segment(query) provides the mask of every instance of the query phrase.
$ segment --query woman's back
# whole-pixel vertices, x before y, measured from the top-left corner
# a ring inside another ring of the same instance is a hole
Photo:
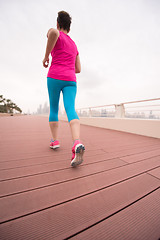
[[[78,52],[77,47],[75,43],[68,35],[61,31],[59,31],[59,36],[55,45],[51,53],[52,57],[52,62],[48,73],[48,77],[50,77],[56,79],[70,81],[76,81],[75,68],[75,63],[76,57],[79,53]]]

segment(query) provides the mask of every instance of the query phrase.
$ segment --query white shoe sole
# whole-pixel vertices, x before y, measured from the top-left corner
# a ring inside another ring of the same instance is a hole
[[[56,149],[60,147],[60,145],[55,145],[57,146],[50,146],[51,149]]]
[[[84,155],[85,148],[83,144],[77,144],[75,148],[75,157],[71,162],[71,166],[74,167],[75,167],[79,165],[83,162],[83,153]]]

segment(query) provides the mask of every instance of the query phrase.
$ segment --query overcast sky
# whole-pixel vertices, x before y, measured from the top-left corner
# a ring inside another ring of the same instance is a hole
[[[49,28],[56,27],[57,12],[61,10],[68,11],[72,17],[72,23],[69,35],[77,44],[80,56],[82,67],[82,72],[77,75],[78,91],[76,101],[76,108],[116,103],[160,97],[160,0],[59,0],[0,0],[0,27],[1,31],[0,44],[0,94],[16,103],[24,112],[31,112],[36,111],[39,104],[44,104],[48,99],[47,85],[46,77],[48,69],[43,68],[42,61],[44,57],[47,39],[46,34]]]

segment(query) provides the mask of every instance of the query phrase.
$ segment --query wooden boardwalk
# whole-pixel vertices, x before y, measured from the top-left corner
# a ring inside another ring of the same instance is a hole
[[[0,240],[24,240],[33,239],[37,240],[68,239],[85,239],[130,240],[158,240],[160,237],[160,139],[151,138],[132,134],[82,125],[81,128],[81,140],[85,144],[86,150],[84,157],[84,163],[80,166],[76,168],[70,168],[71,151],[72,141],[69,127],[67,122],[60,122],[59,131],[60,149],[54,151],[49,148],[50,134],[47,117],[27,116],[22,116],[18,117],[0,117]]]

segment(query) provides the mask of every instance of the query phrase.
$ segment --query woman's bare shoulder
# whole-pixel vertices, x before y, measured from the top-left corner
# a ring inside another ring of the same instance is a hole
[[[59,31],[57,29],[51,28],[50,28],[47,33],[47,37],[49,37],[49,35],[53,35],[58,37],[59,35]]]

